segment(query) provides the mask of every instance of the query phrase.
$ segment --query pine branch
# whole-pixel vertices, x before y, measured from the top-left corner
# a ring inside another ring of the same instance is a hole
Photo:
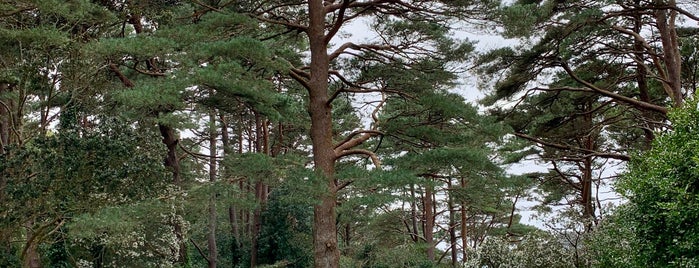
[[[609,158],[616,159],[624,161],[629,161],[631,156],[621,154],[609,153],[605,153],[592,150],[564,145],[559,144],[545,141],[538,138],[527,135],[523,133],[514,133],[515,136],[537,143],[547,147],[555,148],[560,150],[571,151],[577,151],[587,153],[582,157],[596,157]]]
[[[667,108],[653,104],[641,101],[628,97],[600,88],[585,80],[577,76],[567,63],[563,62],[560,62],[560,65],[572,79],[573,78],[576,82],[580,83],[598,93],[602,95],[633,106],[642,109],[650,110],[658,112],[663,114],[667,114],[668,110]]]
[[[381,163],[377,155],[374,153],[368,150],[364,149],[348,149],[350,150],[345,150],[341,152],[341,153],[337,155],[337,159],[339,159],[346,156],[353,155],[362,154],[367,156],[370,157],[373,163],[376,167],[377,168],[381,168]]]
[[[210,260],[199,246],[199,245],[195,243],[195,241],[191,238],[189,238],[190,241],[195,247],[199,253],[207,262],[208,263],[210,263]]]

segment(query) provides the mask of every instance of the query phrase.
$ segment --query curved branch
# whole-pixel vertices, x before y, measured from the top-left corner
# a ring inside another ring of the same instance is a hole
[[[253,17],[263,22],[269,23],[271,24],[282,25],[287,27],[293,29],[304,32],[307,32],[308,28],[309,27],[298,24],[290,22],[283,21],[265,18],[262,16],[255,16]]]
[[[300,74],[296,72],[294,68],[292,68],[291,70],[290,68],[289,74],[292,78],[301,84],[304,88],[309,89],[311,88],[307,80],[305,80],[303,76]],[[301,72],[304,73],[306,72]]]
[[[361,130],[353,132],[349,135],[342,141],[335,146],[334,149],[336,152],[336,154],[344,150],[349,149],[356,146],[361,144],[370,138],[375,136],[384,135],[384,133],[376,130]],[[359,138],[353,138],[360,134],[362,134]]]
[[[650,110],[658,112],[663,114],[667,114],[668,108],[657,105],[641,101],[625,96],[600,88],[581,78],[577,76],[567,63],[563,62],[560,62],[560,66],[566,71],[567,74],[577,82],[582,84],[586,87],[591,89],[597,93],[602,95],[633,106],[642,109]]]
[[[576,151],[586,153],[585,157],[595,156],[605,158],[610,158],[625,161],[630,161],[630,156],[622,154],[608,153],[600,152],[588,149],[573,147],[566,145],[559,144],[545,141],[535,137],[527,135],[523,133],[514,133],[515,136],[537,143],[543,146],[549,147],[561,150],[572,151]]]
[[[374,153],[368,150],[364,149],[349,149],[351,150],[346,150],[341,153],[337,155],[337,159],[339,159],[346,156],[353,155],[361,154],[371,158],[372,162],[375,166],[377,168],[381,168],[381,163],[377,155]]]
[[[324,41],[327,45],[332,38],[339,30],[344,22],[345,18],[345,12],[350,2],[349,0],[343,0],[340,8],[338,16],[333,26],[327,34],[325,35],[324,40]]]

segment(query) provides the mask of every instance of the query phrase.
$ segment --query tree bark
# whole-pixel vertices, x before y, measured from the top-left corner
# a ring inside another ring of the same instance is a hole
[[[461,201],[460,207],[461,211],[461,224],[460,222],[461,232],[462,248],[463,252],[462,261],[465,262],[468,260],[468,237],[467,212],[466,203],[465,201]],[[465,189],[466,187],[466,179],[462,178],[461,179],[461,187]]]
[[[453,197],[450,194],[448,198],[449,225],[450,248],[451,258],[451,267],[457,267],[457,240],[455,226],[456,228],[455,209]],[[448,185],[448,189],[452,189],[452,185],[451,178],[447,179]]]
[[[656,24],[661,41],[663,50],[662,52],[667,74],[665,83],[669,89],[670,96],[673,101],[675,106],[678,107],[682,105],[684,97],[681,90],[681,59],[679,49],[679,42],[675,23],[678,12],[672,9],[657,9],[655,12]],[[657,6],[667,6],[676,7],[676,0],[669,1],[661,0],[655,0]]]
[[[594,219],[595,221],[595,208],[592,199],[592,173],[593,165],[592,156],[586,156],[583,161],[583,171],[581,184],[582,188],[581,194],[583,207],[583,222],[585,226],[585,231],[588,232],[592,230]],[[584,129],[588,134],[583,137],[583,145],[585,149],[591,150],[595,149],[594,142],[593,132],[592,128],[593,122],[592,114],[591,110],[593,110],[592,103],[586,103],[587,110],[584,116]]]
[[[214,190],[210,197],[209,204],[209,228],[208,239],[207,239],[209,255],[208,260],[208,268],[216,268],[218,254],[216,240],[217,219],[216,206],[216,194]],[[215,109],[211,109],[209,116],[210,125],[209,134],[209,149],[210,153],[209,164],[209,181],[212,183],[216,182],[217,168],[217,133],[215,124],[216,120],[216,113]]]
[[[637,61],[636,72],[637,77],[636,78],[639,90],[639,97],[641,101],[651,103],[651,101],[647,79],[647,71],[642,64],[645,60],[643,51],[645,50],[643,41],[635,38],[634,41],[634,46],[635,56]],[[645,137],[645,149],[649,149],[654,138],[654,134],[651,125],[644,122],[642,127]],[[643,27],[642,15],[639,11],[634,14],[634,25],[633,32],[640,35]],[[651,111],[646,110],[642,110],[643,118],[649,120],[650,118]],[[635,5],[640,7],[640,0],[636,0]]]
[[[23,268],[41,268],[40,258],[39,254],[37,250],[38,244],[38,239],[34,236],[38,235],[33,231],[34,225],[34,221],[33,219],[26,222],[25,225],[27,235],[26,236],[27,241],[24,248],[21,256],[22,258]]]
[[[423,201],[424,217],[424,226],[423,231],[427,247],[426,251],[428,260],[434,261],[435,257],[433,232],[434,228],[433,199],[433,192],[430,185],[425,185],[425,193]]]
[[[331,106],[328,102],[329,59],[325,37],[326,14],[324,9],[323,0],[308,0],[309,24],[307,32],[311,54],[310,77],[308,82],[309,100],[309,112],[311,119],[311,135],[314,167],[317,175],[324,180],[328,191],[320,197],[320,204],[314,206],[314,226],[313,230],[314,260],[315,267],[339,267],[339,251],[337,238],[335,213],[336,205],[335,161],[336,157],[332,140],[332,121]]]
[[[228,217],[230,228],[230,234],[233,239],[230,249],[233,260],[234,265],[239,262],[238,255],[238,250],[240,247],[239,218],[237,210],[232,203],[228,208]],[[219,116],[221,127],[221,135],[224,157],[232,154],[232,149],[230,143],[230,136],[228,130],[228,125],[226,119],[224,115]],[[228,180],[229,174],[228,170],[224,168],[223,170],[223,177]]]

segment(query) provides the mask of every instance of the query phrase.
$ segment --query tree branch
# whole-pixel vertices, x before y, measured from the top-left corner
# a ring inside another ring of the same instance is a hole
[[[368,150],[364,149],[351,149],[349,150],[345,150],[341,152],[341,153],[337,155],[337,159],[339,159],[343,157],[351,155],[362,154],[367,156],[370,157],[373,163],[376,167],[377,168],[381,168],[381,163],[377,155],[374,153]]]
[[[609,153],[605,153],[587,149],[568,146],[569,145],[563,145],[545,141],[538,138],[527,135],[523,133],[514,133],[515,136],[537,143],[547,147],[555,148],[560,150],[573,151],[577,151],[582,152],[587,154],[584,156],[595,156],[605,158],[609,158],[616,159],[624,161],[629,161],[631,156],[621,154]]]
[[[109,69],[117,75],[117,76],[123,84],[125,86],[128,88],[132,88],[135,86],[133,82],[129,79],[118,69],[117,65],[113,63],[109,63]]]
[[[285,26],[289,28],[299,30],[297,31],[307,32],[308,28],[308,27],[298,24],[290,22],[283,21],[265,18],[262,16],[255,16],[253,17],[261,21],[273,24]]]
[[[376,136],[380,135],[384,135],[384,133],[376,130],[360,130],[352,133],[334,147],[334,150],[338,153],[344,150],[349,149],[358,145],[364,142],[370,138]],[[359,138],[353,138],[360,134],[362,134]]]
[[[290,69],[289,74],[292,78],[301,84],[304,88],[309,89],[311,88],[308,82],[308,81],[305,80],[303,76],[295,71],[295,68],[291,68],[293,69]],[[303,73],[305,73],[304,71]]]
[[[203,251],[195,242],[192,238],[189,238],[190,241],[195,247],[199,253],[207,262],[208,263],[210,263],[210,260]]]
[[[325,35],[324,40],[324,41],[327,45],[329,42],[333,37],[339,30],[344,22],[345,11],[349,5],[350,1],[348,0],[343,0],[340,8],[338,16],[333,26],[327,34]]]
[[[563,62],[560,62],[560,65],[566,72],[572,78],[577,82],[580,83],[598,93],[602,95],[633,106],[642,109],[650,110],[658,112],[663,114],[667,114],[668,110],[667,108],[653,104],[641,101],[602,89],[594,85],[589,82],[584,80],[577,76],[567,63]]]

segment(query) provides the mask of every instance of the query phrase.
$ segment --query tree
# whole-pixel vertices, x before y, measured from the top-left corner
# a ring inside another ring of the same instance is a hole
[[[633,159],[630,163],[628,172],[623,175],[617,185],[618,191],[629,200],[629,209],[621,211],[627,220],[623,221],[634,233],[638,247],[635,256],[636,262],[645,266],[661,267],[668,266],[696,266],[699,262],[695,254],[699,237],[699,230],[694,223],[698,220],[699,214],[696,208],[699,201],[697,190],[697,148],[699,143],[697,139],[697,122],[699,122],[699,111],[696,107],[696,100],[692,100],[683,108],[675,109],[668,115],[673,129],[654,140],[653,148]]]
[[[267,1],[251,12],[261,21],[288,28],[287,33],[299,32],[306,36],[310,52],[310,63],[306,66],[294,66],[290,71],[290,75],[308,90],[308,110],[311,120],[310,137],[312,141],[313,161],[317,176],[324,179],[325,193],[318,197],[320,202],[314,208],[314,262],[316,267],[337,267],[339,263],[339,250],[336,233],[335,212],[338,191],[344,187],[337,183],[335,164],[338,159],[351,155],[363,155],[376,159],[374,154],[366,150],[357,150],[353,148],[378,135],[377,131],[355,131],[337,145],[333,140],[333,126],[332,103],[342,93],[385,92],[400,90],[399,88],[388,88],[372,81],[353,80],[350,69],[334,70],[334,62],[338,62],[342,55],[351,57],[357,53],[372,56],[367,58],[370,65],[399,64],[406,66],[417,58],[428,58],[449,55],[458,60],[464,52],[442,35],[437,35],[431,29],[442,29],[451,15],[473,14],[481,8],[489,7],[490,2],[462,3],[451,5],[447,2],[421,1],[374,1],[368,2],[311,0],[307,1],[283,2]],[[344,26],[361,17],[372,19],[379,34],[384,38],[382,43],[366,44],[345,43],[329,53],[329,45]],[[330,79],[335,79],[343,85],[331,92]],[[425,45],[430,42],[437,42],[432,45]]]
[[[695,20],[687,5],[670,1],[518,1],[502,9],[501,22],[504,27],[503,36],[518,38],[523,42],[515,48],[498,49],[484,55],[482,69],[488,78],[496,74],[504,74],[504,78],[495,82],[493,94],[484,102],[491,104],[500,101],[517,101],[514,106],[494,110],[503,118],[507,118],[519,137],[540,148],[532,152],[551,165],[551,172],[543,177],[559,197],[550,200],[556,202],[572,193],[576,193],[573,203],[579,207],[579,216],[588,232],[597,220],[595,200],[591,190],[594,182],[603,179],[595,170],[603,170],[610,165],[629,160],[630,152],[637,149],[647,149],[654,137],[654,131],[665,129],[666,105],[681,106],[689,88],[682,88],[681,65],[678,59],[681,55],[676,20],[682,16]]]

